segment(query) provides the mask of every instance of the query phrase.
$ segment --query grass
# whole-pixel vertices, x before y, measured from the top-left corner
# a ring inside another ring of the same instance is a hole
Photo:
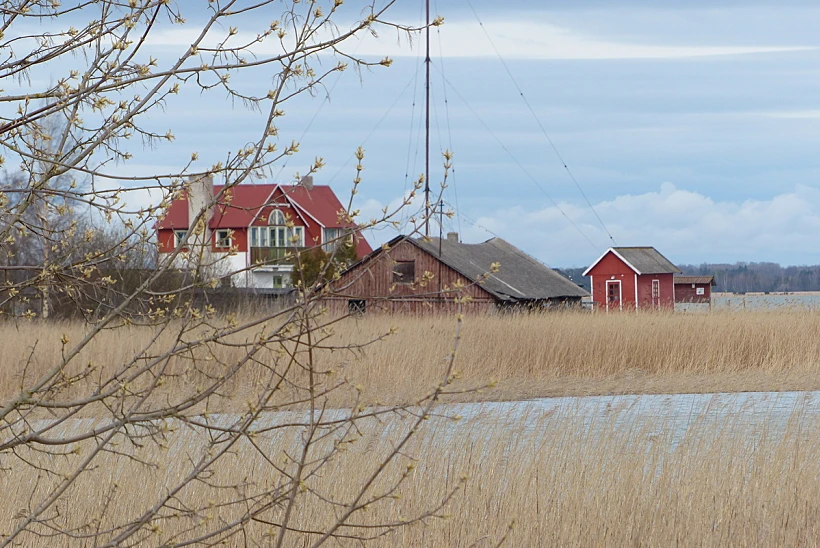
[[[820,389],[820,313],[798,311],[693,314],[602,314],[564,313],[532,316],[466,317],[457,363],[465,387],[496,383],[495,388],[451,398],[455,400],[515,400],[535,397],[624,393],[672,393]],[[327,344],[342,346],[371,339],[395,326],[396,334],[359,352],[325,350],[318,353],[318,362],[325,368],[363,388],[368,402],[401,403],[412,402],[436,383],[452,345],[455,323],[453,318],[369,317],[340,324]],[[0,324],[0,340],[4,340],[0,386],[0,402],[19,392],[22,378],[32,379],[59,359],[63,334],[74,342],[84,334],[80,324],[34,324]],[[86,367],[89,362],[102,371],[111,369],[137,352],[153,333],[147,329],[133,327],[103,333],[74,363],[75,371]],[[174,359],[170,371],[181,376],[168,382],[163,391],[191,389],[202,375],[219,374],[218,360],[229,362],[241,354],[242,348],[219,347],[205,360]],[[227,410],[269,372],[265,367],[253,363],[225,388],[222,404]],[[335,396],[331,404],[343,407],[354,396],[347,392]],[[274,363],[274,352],[266,352],[260,361]],[[170,341],[170,335],[159,340],[158,348]]]
[[[375,546],[494,546],[508,533],[507,546],[812,546],[820,533],[816,517],[820,507],[820,420],[809,404],[751,426],[747,414],[695,413],[688,428],[671,425],[668,418],[642,415],[627,407],[591,413],[576,409],[500,413],[485,404],[458,423],[433,419],[407,452],[416,456],[390,467],[376,488],[385,489],[413,462],[416,468],[395,495],[354,516],[353,522],[365,527],[412,517],[458,489],[450,505],[435,518],[392,532],[377,527],[342,530],[344,534],[380,535]],[[59,523],[64,526],[79,525],[105,512],[97,526],[126,522],[154,502],[157,495],[185,473],[184,461],[204,441],[183,426],[170,435],[162,448],[150,442],[140,449],[123,443],[120,450],[149,464],[107,455],[74,486],[59,509]],[[142,546],[181,541],[176,536],[190,527],[211,528],[243,511],[248,500],[276,483],[280,475],[262,458],[288,445],[295,432],[256,437],[257,450],[245,442],[221,462],[208,481],[191,484],[174,504],[179,511],[166,510],[150,527],[154,535],[144,537]],[[386,422],[362,424],[362,437],[329,464],[323,473],[308,480],[294,523],[300,529],[317,530],[329,524],[340,509],[326,500],[349,501],[377,461],[400,435],[402,420],[394,418]],[[7,531],[32,497],[48,490],[52,480],[26,466],[0,476],[0,486],[6,503],[0,506],[0,532]],[[270,510],[225,543],[230,546],[269,545],[274,530],[264,521],[277,521],[277,513]],[[22,539],[24,546],[82,546],[80,538],[62,543],[29,535]],[[287,546],[308,546],[315,535],[293,533]],[[61,468],[82,457],[70,455],[56,464]],[[341,540],[337,545],[358,546],[358,542]],[[219,487],[240,484],[241,490]],[[46,457],[28,454],[35,462]]]
[[[571,407],[523,411],[488,403],[441,408],[441,412],[466,414],[459,422],[433,417],[375,485],[386,490],[413,469],[395,495],[374,503],[352,520],[363,527],[344,529],[344,534],[376,536],[376,546],[495,546],[505,535],[508,546],[811,545],[820,534],[815,518],[820,508],[820,418],[809,400],[782,415],[754,416],[749,409],[729,413],[716,405],[692,413],[686,425],[626,406],[590,410]],[[457,362],[464,388],[499,381],[493,389],[451,396],[450,400],[511,400],[551,395],[820,389],[820,315],[802,310],[703,314],[599,314],[565,313],[533,316],[467,317]],[[132,441],[122,435],[69,490],[49,515],[62,527],[77,527],[75,538],[38,538],[29,532],[18,540],[25,546],[92,546],[81,537],[95,531],[134,519],[183,476],[206,442],[203,432],[171,421],[165,436]],[[321,366],[361,387],[369,402],[411,403],[437,382],[453,341],[453,318],[369,317],[339,325],[316,358]],[[192,482],[145,530],[142,546],[181,541],[188,529],[207,530],[235,517],[282,481],[280,456],[299,439],[300,430],[286,428],[241,440],[204,481]],[[409,425],[407,416],[393,415],[381,421],[363,420],[359,437],[306,482],[294,521],[301,530],[317,530],[329,524],[341,508],[329,501],[347,502]],[[59,456],[36,445],[0,455],[0,534],[7,533],[24,516],[31,501],[40,499],[92,449],[92,440],[59,448]],[[85,329],[79,324],[0,325],[3,342],[0,402],[18,393],[21,386],[59,359],[62,337],[78,341]],[[141,327],[104,332],[72,368],[94,367],[95,373],[70,390],[86,390],[145,345],[152,333]],[[239,354],[239,346],[222,346],[205,355],[172,358],[167,371],[174,375],[156,394],[160,398],[188,391]],[[211,411],[238,411],[278,355],[273,348],[228,385]],[[232,546],[269,545],[278,515],[273,509],[225,541]],[[453,493],[449,506],[418,524],[392,532],[374,525],[411,518]],[[394,326],[396,335],[358,352],[337,349],[385,333]],[[89,429],[90,422],[71,419],[50,435]],[[356,395],[347,390],[331,398],[330,407],[344,407]],[[318,460],[333,447],[332,435],[312,447]],[[295,532],[286,545],[305,546],[316,536]],[[293,420],[280,413],[262,421]],[[339,545],[359,546],[356,541],[341,539]],[[159,347],[170,342],[170,334],[160,338]]]

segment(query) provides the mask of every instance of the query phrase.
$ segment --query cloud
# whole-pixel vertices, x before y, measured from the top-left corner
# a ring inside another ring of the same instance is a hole
[[[496,57],[495,47],[504,59],[573,60],[658,59],[681,59],[685,58],[797,51],[815,49],[810,47],[803,47],[768,45],[741,46],[727,45],[713,46],[691,45],[639,44],[611,40],[578,32],[568,28],[545,22],[515,20],[511,21],[495,21],[488,27],[492,42],[486,39],[477,24],[458,21],[444,24],[440,32],[442,53],[448,57]],[[362,54],[368,54],[397,56],[415,53],[404,44],[383,37],[378,40],[367,38],[358,51]],[[439,49],[436,43],[435,52]]]
[[[542,21],[511,20],[494,22],[488,27],[492,42],[486,38],[477,23],[464,21],[446,22],[432,37],[431,49],[449,58],[495,58],[499,54],[506,59],[551,60],[680,59],[702,57],[804,51],[818,49],[813,47],[772,45],[687,45],[643,44],[612,40]],[[419,35],[410,41],[405,33],[382,29],[376,37],[362,32],[359,44],[352,41],[348,49],[359,56],[389,57],[417,56],[422,43]],[[188,46],[199,36],[198,32],[192,29],[163,29],[152,34],[150,45],[155,48]],[[271,39],[252,47],[251,51],[258,55],[280,54],[282,50],[277,40]],[[225,37],[225,31],[211,32],[204,43],[211,48]],[[240,32],[229,43],[234,44],[249,43],[256,35],[249,32]],[[348,26],[342,23],[340,29]]]
[[[762,115],[767,117],[785,119],[804,119],[811,120],[820,119],[820,109],[807,109],[805,110],[789,110],[781,111],[763,112]]]
[[[764,200],[718,201],[700,193],[678,188],[667,181],[656,191],[639,194],[626,194],[593,205],[618,245],[649,245],[657,248],[674,262],[698,264],[702,262],[773,261],[785,264],[820,264],[820,249],[816,244],[816,235],[820,230],[820,189],[799,185],[791,191]],[[535,210],[520,205],[469,218],[462,218],[462,241],[473,244],[498,235],[551,266],[586,266],[612,243],[589,208],[573,203],[563,202],[558,205]],[[384,240],[376,238],[378,244],[395,234],[384,233]]]

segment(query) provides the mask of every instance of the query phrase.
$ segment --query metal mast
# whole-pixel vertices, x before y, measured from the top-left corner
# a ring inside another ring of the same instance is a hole
[[[424,189],[425,195],[425,236],[429,238],[429,223],[431,212],[429,174],[429,157],[430,135],[430,65],[431,61],[430,56],[430,0],[426,0],[426,55],[425,59],[426,71],[426,76],[425,91],[426,95],[425,104],[426,113],[425,134],[425,185]]]

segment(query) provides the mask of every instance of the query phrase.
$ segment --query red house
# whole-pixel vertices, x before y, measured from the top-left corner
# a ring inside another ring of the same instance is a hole
[[[362,257],[373,251],[365,239],[357,232],[355,223],[344,219],[344,208],[329,186],[313,185],[310,177],[297,185],[261,184],[240,184],[223,192],[224,186],[214,184],[209,176],[189,181],[187,190],[177,199],[172,202],[165,215],[156,226],[160,253],[171,253],[181,241],[189,243],[197,236],[188,234],[190,220],[205,209],[208,222],[204,237],[209,243],[209,251],[236,287],[277,288],[290,286],[293,264],[286,259],[296,249],[321,245],[327,250],[349,234],[355,239],[357,257]],[[210,205],[215,196],[220,196],[216,203]]]
[[[639,310],[674,309],[675,297],[674,275],[681,272],[677,267],[652,247],[614,247],[609,249],[585,271],[584,275],[590,277],[592,298],[596,308],[603,310]]]

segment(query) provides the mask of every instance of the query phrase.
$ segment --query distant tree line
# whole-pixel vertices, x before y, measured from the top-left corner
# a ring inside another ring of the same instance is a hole
[[[705,263],[698,265],[677,264],[685,275],[715,275],[715,291],[740,293],[753,292],[775,292],[820,291],[820,265],[802,266],[783,266],[772,262],[749,263],[740,262],[735,264],[715,263]],[[590,290],[589,278],[582,275],[586,267],[564,268],[557,271],[588,291]]]
[[[715,276],[716,291],[741,293],[748,292],[783,292],[806,291],[820,291],[820,265],[800,266],[782,266],[777,263],[765,262],[755,263],[717,264],[685,265],[677,265],[685,274],[696,275],[703,275],[710,274]]]

